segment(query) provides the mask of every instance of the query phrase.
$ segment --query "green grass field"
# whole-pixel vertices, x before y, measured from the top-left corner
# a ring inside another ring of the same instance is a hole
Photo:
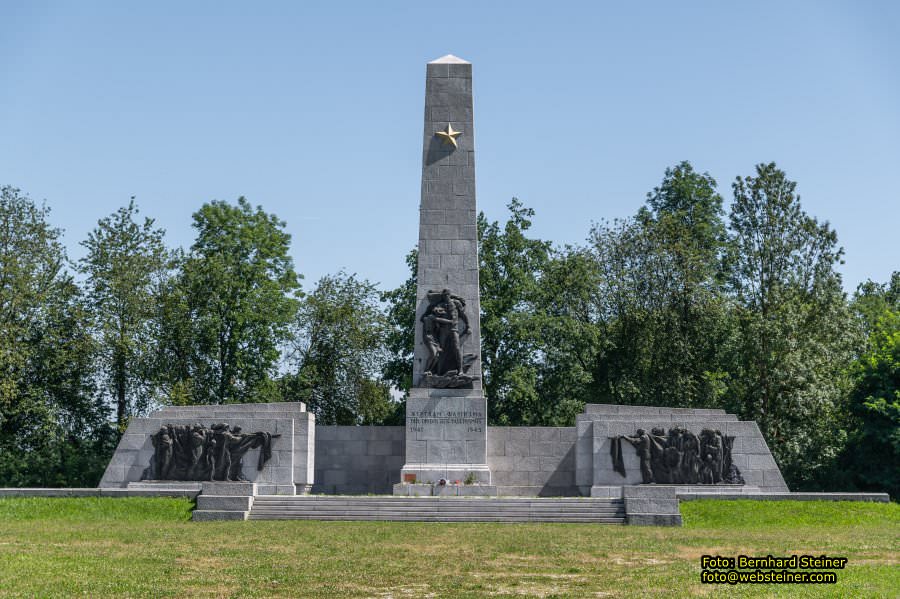
[[[0,596],[309,597],[586,597],[715,595],[724,592],[734,596],[900,597],[900,504],[806,502],[695,501],[682,504],[684,528],[605,526],[582,524],[467,524],[279,521],[190,523],[191,501],[173,499],[51,498],[0,498]],[[701,554],[784,556],[795,553],[849,557],[847,569],[838,572],[837,585],[700,585],[699,561]]]

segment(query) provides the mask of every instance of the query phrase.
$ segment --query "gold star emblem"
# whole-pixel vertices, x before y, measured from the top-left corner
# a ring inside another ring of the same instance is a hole
[[[461,135],[462,131],[454,131],[451,124],[448,124],[445,131],[440,131],[436,132],[436,135],[442,137],[444,145],[452,145],[456,148],[458,146],[456,138],[457,136]]]

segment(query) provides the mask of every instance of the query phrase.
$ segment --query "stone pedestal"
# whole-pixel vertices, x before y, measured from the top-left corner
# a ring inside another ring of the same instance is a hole
[[[411,482],[411,477],[415,475],[415,481],[436,483],[441,479],[466,483],[491,484],[491,473],[486,461],[486,401],[480,391],[467,390],[413,389],[407,402],[406,421],[406,463],[401,471],[401,482]]]

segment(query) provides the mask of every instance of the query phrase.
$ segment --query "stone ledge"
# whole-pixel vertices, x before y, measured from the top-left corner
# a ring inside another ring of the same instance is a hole
[[[132,488],[109,487],[105,488],[0,488],[0,497],[155,497],[159,496],[166,497],[180,497],[193,498],[198,495],[199,490],[180,488],[161,487],[153,488]]]
[[[204,511],[250,511],[253,501],[253,496],[235,496],[213,495],[201,495],[197,496],[197,510]]]
[[[891,501],[888,493],[851,493],[829,492],[799,492],[795,493],[787,492],[762,492],[756,491],[744,493],[707,493],[699,491],[697,492],[679,492],[677,496],[679,500],[686,501],[706,499],[731,500],[782,501],[786,500],[799,501],[854,501],[888,503]]]
[[[648,526],[674,526],[678,527],[683,526],[683,518],[680,514],[626,514],[627,525]]]
[[[198,510],[195,510],[192,514],[192,521],[223,521],[246,520],[249,512],[239,511]]]
[[[256,483],[248,482],[203,482],[201,489],[202,495],[225,496],[253,496],[257,494],[256,489]]]
[[[439,485],[400,483],[393,485],[393,495],[411,497],[418,496],[422,497],[433,496],[435,497],[446,496],[454,497],[475,496],[497,497],[498,493],[498,487],[493,485],[455,485],[451,484],[445,485]]]
[[[623,486],[603,485],[595,485],[590,488],[590,496],[600,498],[614,498],[618,499],[623,497]]]

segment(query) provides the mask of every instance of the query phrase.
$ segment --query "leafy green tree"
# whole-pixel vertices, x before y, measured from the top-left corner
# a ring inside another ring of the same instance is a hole
[[[578,413],[582,412],[585,403],[597,401],[595,367],[602,344],[602,330],[596,312],[599,275],[598,266],[589,252],[579,248],[568,247],[553,251],[542,272],[536,296],[533,302],[534,318],[534,329],[537,333],[538,376],[536,386],[540,406],[532,420],[534,424],[549,426],[572,426]]]
[[[215,201],[204,205],[193,216],[197,237],[188,254],[181,262],[178,274],[162,292],[161,319],[161,354],[158,371],[165,381],[171,402],[212,404],[279,400],[280,394],[274,378],[283,345],[288,339],[298,306],[299,283],[289,252],[290,236],[284,231],[285,223],[240,197],[236,205]]]
[[[375,286],[368,282],[342,272],[319,280],[314,291],[305,297],[297,314],[294,333],[294,344],[291,360],[295,366],[294,372],[281,378],[285,395],[299,398],[306,402],[320,424],[382,424],[392,410],[388,385],[379,379],[388,356],[384,344],[386,324]]]
[[[414,355],[415,322],[418,258],[418,253],[414,248],[405,259],[410,275],[399,288],[382,293],[381,299],[386,305],[386,319],[385,344],[388,355],[383,372],[383,378],[397,390],[406,395],[411,387]]]
[[[489,402],[489,417],[495,424],[518,425],[535,423],[541,410],[541,399],[537,391],[539,350],[538,331],[533,316],[532,306],[539,293],[540,276],[550,259],[551,247],[548,242],[526,236],[535,212],[514,198],[508,206],[510,218],[501,228],[500,222],[489,223],[482,212],[478,218],[479,238],[482,362],[485,394]]]
[[[869,280],[859,285],[853,299],[852,306],[854,310],[859,316],[868,338],[871,339],[872,334],[881,328],[880,322],[888,312],[900,312],[900,271],[894,271],[888,284],[882,284]]]
[[[735,348],[730,396],[743,418],[757,420],[789,484],[795,487],[816,487],[845,442],[846,434],[842,405],[850,384],[846,369],[860,340],[834,267],[842,258],[836,234],[827,223],[821,223],[803,212],[795,185],[774,163],[757,165],[755,175],[737,179],[733,185],[734,197],[730,218],[731,244],[728,262],[731,289],[737,304],[738,336]]]
[[[900,272],[895,272],[889,285],[881,285],[870,281],[860,285],[852,304],[862,318],[868,334],[867,349],[853,366],[854,387],[851,392],[849,409],[850,421],[847,446],[840,457],[834,476],[837,480],[865,491],[886,491],[896,500],[900,495]]]
[[[722,285],[721,260],[725,246],[725,232],[722,217],[722,199],[711,176],[697,173],[688,162],[666,170],[662,184],[647,195],[647,206],[640,209],[635,218],[595,225],[588,240],[599,272],[595,314],[601,329],[601,347],[594,371],[597,398],[617,403],[709,407],[719,405],[723,389],[722,353],[731,331],[728,306]]]
[[[97,399],[93,385],[95,348],[90,333],[89,318],[78,289],[64,267],[67,261],[58,230],[48,223],[48,208],[38,206],[14,187],[1,187],[0,192],[0,486],[55,486],[71,484],[87,486],[97,483],[117,437],[113,429],[107,425],[105,405]]]
[[[120,431],[124,431],[130,416],[143,414],[146,410],[153,391],[150,366],[155,353],[154,323],[157,312],[158,288],[167,275],[170,258],[163,241],[164,231],[155,227],[153,219],[145,218],[142,223],[135,222],[139,211],[132,198],[128,205],[100,221],[82,244],[88,252],[80,262],[80,270],[86,277],[87,296],[97,332],[104,380],[116,407],[116,421]]]

